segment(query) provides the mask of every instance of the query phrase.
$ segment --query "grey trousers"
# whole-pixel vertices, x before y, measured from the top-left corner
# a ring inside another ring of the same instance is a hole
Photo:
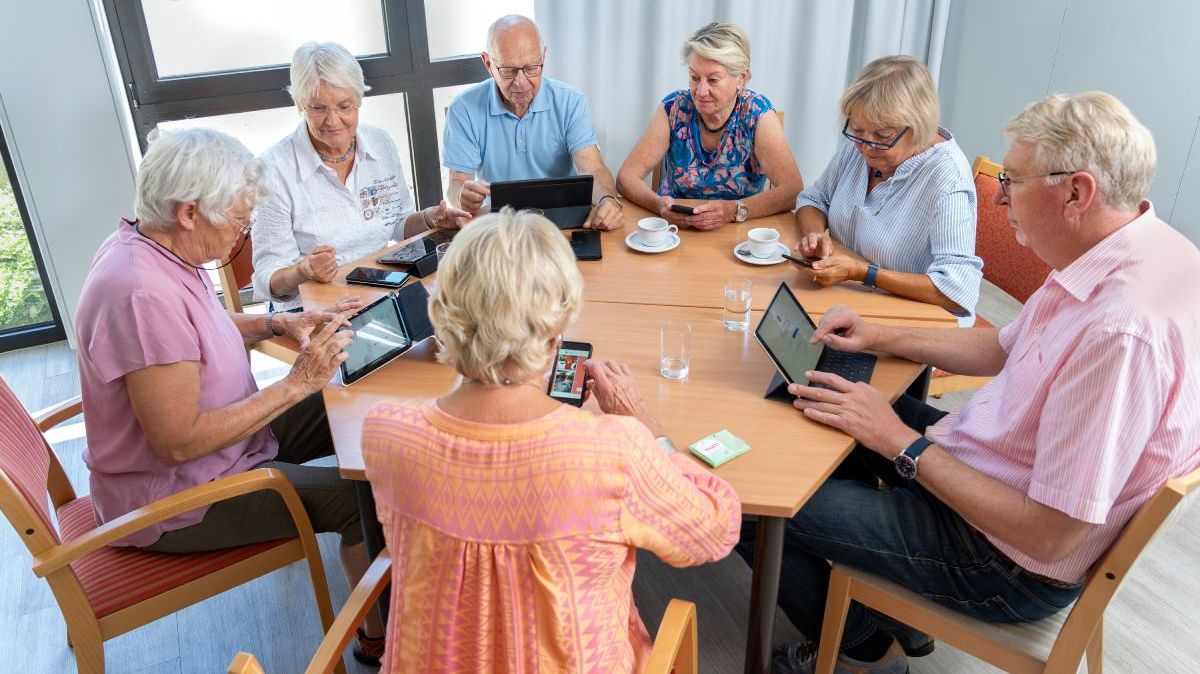
[[[314,467],[300,464],[333,454],[333,446],[321,393],[316,393],[292,407],[269,424],[280,445],[276,459],[259,464],[254,468],[274,468],[284,473],[294,486],[308,514],[315,532],[338,532],[345,547],[362,542],[363,535],[353,482],[340,478],[336,467]],[[296,532],[291,516],[281,497],[275,491],[259,491],[219,502],[211,506],[201,521],[191,526],[166,532],[154,543],[142,549],[160,552],[185,553],[200,552],[295,536]]]

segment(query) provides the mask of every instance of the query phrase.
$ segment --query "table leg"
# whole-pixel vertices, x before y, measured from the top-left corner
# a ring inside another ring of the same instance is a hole
[[[932,367],[927,365],[923,369],[921,373],[906,390],[907,394],[920,401],[926,401],[930,384],[932,373]]]
[[[748,630],[745,663],[745,674],[768,674],[770,670],[774,622],[778,594],[786,519],[779,517],[760,516],[757,531],[751,590],[750,621]]]
[[[359,508],[361,524],[364,534],[364,542],[370,559],[374,560],[386,545],[381,526],[378,519],[374,496],[369,481],[355,481],[355,490]],[[390,597],[390,588],[385,588],[378,601],[378,608],[383,621],[387,622]]]

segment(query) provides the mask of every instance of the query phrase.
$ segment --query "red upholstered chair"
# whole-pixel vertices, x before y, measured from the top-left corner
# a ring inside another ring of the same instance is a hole
[[[253,250],[252,241],[247,235],[243,248],[230,265],[228,259],[223,259],[218,272],[223,292],[224,301],[227,311],[235,313],[242,313],[244,309],[239,292],[251,284],[253,273]],[[298,355],[300,346],[296,341],[288,337],[276,337],[255,344],[253,348],[268,356],[289,364],[294,362]]]
[[[994,204],[994,198],[1000,187],[998,179],[1002,166],[979,154],[972,165],[977,192],[977,220],[976,253],[983,261],[983,278],[1023,304],[1042,285],[1051,268],[1030,249],[1017,242],[1007,217],[1007,208]],[[992,378],[955,375],[935,368],[929,390],[930,396],[982,386]],[[977,315],[976,327],[994,327]]]
[[[293,486],[281,472],[262,468],[220,479],[165,498],[100,526],[95,522],[90,496],[77,497],[62,467],[42,433],[83,411],[79,397],[31,417],[4,381],[0,379],[0,508],[32,554],[34,574],[47,580],[64,617],[79,672],[100,673],[104,671],[103,642],[296,561],[307,560],[323,632],[334,622],[320,553],[309,520]],[[274,490],[284,499],[299,532],[298,537],[197,554],[164,554],[108,545],[146,527],[219,500],[262,490]]]

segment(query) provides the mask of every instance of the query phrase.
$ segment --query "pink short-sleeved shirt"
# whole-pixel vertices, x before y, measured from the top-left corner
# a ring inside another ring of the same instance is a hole
[[[1063,560],[1048,564],[1038,562],[1003,541],[988,535],[994,546],[1028,571],[1068,582],[1078,581],[1113,542],[1125,524],[1165,481],[1200,466],[1200,281],[1200,251],[1184,236],[1156,217],[1147,201],[1140,216],[1112,234],[1062,270],[1051,274],[1012,324],[999,332],[1000,345],[1009,354],[1002,372],[979,391],[959,413],[946,416],[926,432],[928,437],[971,467],[1028,494],[1029,498],[1096,526],[1078,548]]]
[[[217,298],[207,274],[188,267],[161,246],[138,233],[130,221],[122,220],[117,230],[104,241],[94,259],[81,296],[75,320],[77,348],[88,447],[83,457],[90,472],[91,497],[98,520],[103,523],[164,497],[273,459],[278,445],[268,426],[232,446],[179,465],[168,465],[155,454],[133,412],[124,377],[128,373],[150,366],[192,361],[200,367],[200,411],[223,407],[244,399],[257,390],[239,331]],[[142,546],[153,544],[164,532],[199,523],[208,508],[202,508],[155,525],[123,540],[120,544]]]

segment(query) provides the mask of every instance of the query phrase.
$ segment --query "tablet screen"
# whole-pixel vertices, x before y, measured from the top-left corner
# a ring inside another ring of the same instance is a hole
[[[755,331],[756,338],[764,347],[784,376],[792,383],[808,384],[805,372],[815,369],[824,349],[824,344],[810,344],[809,340],[815,331],[814,324],[785,284],[782,284],[761,319]]]
[[[411,341],[407,335],[396,304],[391,295],[386,295],[349,319],[355,334],[353,341],[345,350],[350,357],[342,364],[344,383],[350,383],[364,376],[401,353],[409,346]]]

